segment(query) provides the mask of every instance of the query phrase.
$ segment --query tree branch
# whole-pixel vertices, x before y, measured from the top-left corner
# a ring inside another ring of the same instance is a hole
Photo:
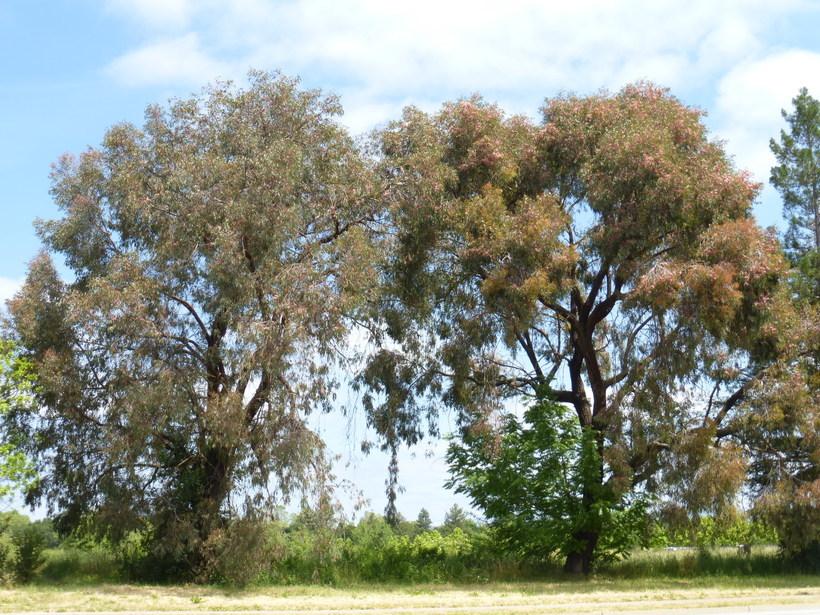
[[[195,319],[205,339],[210,343],[210,334],[208,329],[205,324],[191,304],[183,299],[174,295],[170,295],[169,298],[183,306]]]

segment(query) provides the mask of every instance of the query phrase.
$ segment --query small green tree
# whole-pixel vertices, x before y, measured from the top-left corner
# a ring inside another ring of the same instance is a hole
[[[602,557],[623,554],[636,543],[645,530],[644,500],[634,500],[628,504],[600,479],[600,455],[593,430],[581,428],[567,407],[556,402],[543,389],[537,400],[526,410],[522,422],[512,413],[503,414],[497,427],[484,423],[465,430],[460,438],[451,443],[447,457],[452,475],[448,485],[469,496],[473,504],[484,512],[495,530],[500,544],[509,552],[528,558],[542,560],[556,553],[564,557],[593,543],[587,555],[592,562]],[[585,539],[592,533],[602,536],[596,544]]]
[[[27,415],[33,403],[34,377],[30,362],[18,355],[15,345],[10,341],[0,341],[0,498],[7,497],[17,490],[24,490],[33,486],[36,481],[36,475],[31,460],[22,450],[24,436],[20,429],[18,421],[21,415]]]
[[[432,520],[429,512],[426,508],[422,508],[419,512],[416,520],[416,524],[419,531],[422,532],[430,530],[432,527]]]
[[[444,536],[451,534],[454,530],[459,529],[466,533],[470,533],[476,529],[476,523],[470,519],[462,507],[457,504],[453,504],[446,512],[442,526],[439,529]],[[452,481],[446,484],[451,487],[453,486]]]

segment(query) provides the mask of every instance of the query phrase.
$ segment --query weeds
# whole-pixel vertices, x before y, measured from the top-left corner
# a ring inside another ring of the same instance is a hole
[[[261,534],[252,536],[253,550],[238,540],[251,534],[240,527],[230,528],[211,545],[214,555],[198,580],[201,587],[210,583],[223,588],[291,586],[300,585],[350,587],[389,584],[417,587],[421,584],[440,586],[457,583],[479,586],[502,583],[555,582],[567,588],[588,586],[589,578],[568,578],[562,571],[562,562],[550,555],[540,559],[521,559],[500,549],[489,527],[447,528],[447,532],[413,527],[407,524],[393,528],[380,516],[368,515],[356,525],[313,527],[295,521],[269,523]],[[132,532],[117,544],[74,537],[53,548],[43,550],[43,526],[18,524],[14,532],[0,533],[0,583],[33,582],[43,586],[86,586],[127,581],[171,581],[155,575],[159,569],[139,532]],[[784,560],[776,547],[755,546],[745,549],[700,546],[668,550],[664,548],[633,550],[628,558],[597,564],[593,576],[600,580],[635,582],[654,580],[694,580],[776,578],[801,572]]]

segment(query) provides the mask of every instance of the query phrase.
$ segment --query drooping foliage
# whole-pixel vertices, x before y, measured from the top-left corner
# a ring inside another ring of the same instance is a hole
[[[445,105],[435,116],[411,108],[378,135],[384,177],[396,237],[380,314],[386,340],[360,377],[373,393],[366,399],[372,422],[388,442],[416,440],[443,405],[454,410],[465,427],[480,430],[499,423],[492,418],[510,397],[532,396],[553,381],[556,401],[569,405],[581,430],[594,436],[601,466],[580,488],[586,514],[601,503],[596,493],[611,493],[617,503],[642,489],[685,501],[691,511],[716,511],[729,502],[748,476],[743,437],[758,392],[770,391],[789,364],[806,351],[805,330],[816,329],[789,308],[789,295],[782,283],[787,269],[775,237],[759,228],[749,212],[758,186],[734,169],[719,145],[709,139],[699,110],[686,107],[664,90],[640,83],[613,95],[563,96],[546,101],[541,125],[505,114],[479,97]],[[567,571],[588,571],[604,527],[594,525],[570,537],[577,548],[567,555]]]
[[[279,500],[323,477],[322,444],[304,419],[311,410],[329,408],[335,380],[329,368],[347,337],[348,321],[371,287],[369,226],[376,215],[369,171],[351,138],[335,119],[342,111],[336,98],[300,88],[295,80],[254,72],[246,89],[220,83],[189,99],[147,108],[144,128],[119,123],[107,132],[101,147],[61,158],[54,168],[52,194],[64,216],[37,224],[48,250],[64,261],[71,276],[63,283],[48,253],[34,259],[23,290],[10,303],[11,325],[23,355],[36,370],[38,411],[30,416],[30,452],[36,455],[42,480],[29,494],[32,501],[45,497],[62,530],[74,528],[90,515],[103,531],[121,532],[148,520],[155,554],[187,574],[202,563],[209,539],[234,517],[251,518],[262,501]]]

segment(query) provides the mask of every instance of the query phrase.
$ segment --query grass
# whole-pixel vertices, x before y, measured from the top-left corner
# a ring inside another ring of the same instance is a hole
[[[657,550],[637,550],[627,559],[607,565],[598,572],[603,576],[618,578],[686,578],[710,576],[727,577],[778,576],[787,571],[776,547],[754,547],[750,556],[740,555],[736,548],[722,548],[706,550],[682,549],[677,551]],[[124,578],[111,551],[96,547],[87,549],[66,546],[46,551],[47,563],[39,572],[37,584],[49,586],[55,585],[74,586],[122,582]],[[564,578],[560,562],[556,561],[536,567],[520,567],[513,561],[502,560],[493,564],[491,569],[478,569],[475,573],[453,578],[442,573],[441,578],[415,579],[415,582],[436,581],[469,582],[555,580]],[[373,580],[360,578],[355,569],[348,571],[341,567],[331,576],[334,585],[348,586]],[[312,582],[309,568],[303,582]],[[414,579],[405,579],[408,586]],[[282,584],[270,580],[271,585]],[[298,584],[297,578],[291,581]]]
[[[116,583],[116,565],[110,555],[102,550],[59,549],[48,553],[48,561],[37,582],[28,586],[0,589],[0,613],[35,611],[93,612],[98,611],[243,611],[266,610],[307,614],[313,611],[379,612],[388,610],[394,615],[405,612],[488,613],[575,613],[681,607],[758,606],[769,604],[820,604],[820,575],[786,575],[775,548],[758,547],[749,556],[739,555],[736,549],[639,551],[627,560],[615,563],[586,578],[569,578],[550,570],[538,581],[489,582],[478,584],[367,584],[350,582],[339,586],[297,585],[266,586],[243,590],[194,585],[178,586],[132,585]]]
[[[46,549],[46,564],[40,572],[38,584],[43,585],[94,585],[104,583],[112,583],[118,580],[118,574],[117,565],[109,551],[101,548],[83,549],[71,547],[64,547],[57,549]]]
[[[389,609],[393,613],[414,611],[429,612],[445,609],[449,612],[525,612],[529,613],[596,612],[608,610],[722,606],[751,606],[769,604],[817,604],[820,600],[820,576],[783,576],[775,578],[764,577],[691,579],[620,579],[595,577],[585,580],[532,583],[493,583],[481,585],[359,586],[341,589],[323,586],[294,586],[235,591],[199,586],[162,587],[157,586],[105,585],[94,587],[61,588],[42,586],[31,586],[0,591],[0,612],[49,611],[184,611],[269,610],[307,613],[314,611],[358,610],[376,612]]]
[[[776,577],[784,573],[784,561],[779,557],[777,548],[773,546],[759,546],[753,547],[749,556],[740,554],[735,547],[714,548],[703,550],[690,548],[673,551],[663,550],[640,550],[633,553],[628,559],[620,561],[605,568],[605,573],[620,578],[685,578],[710,576],[725,577]]]

